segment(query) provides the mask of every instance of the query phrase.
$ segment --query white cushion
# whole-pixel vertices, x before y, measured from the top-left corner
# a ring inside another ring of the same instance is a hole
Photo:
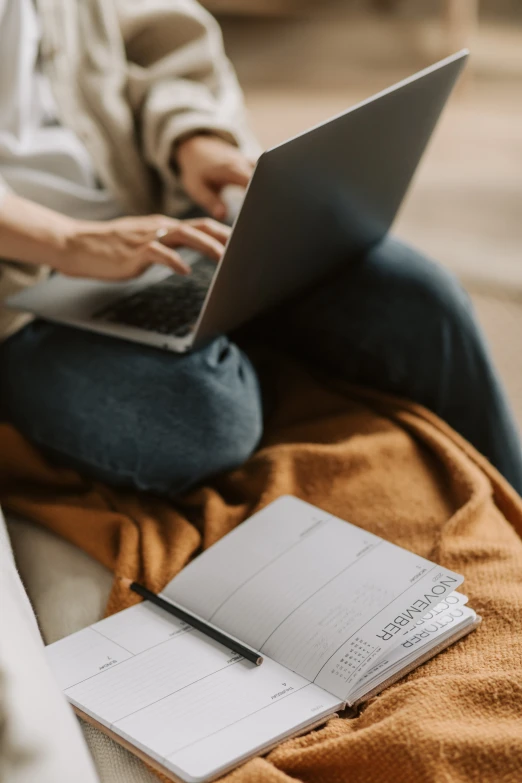
[[[96,783],[98,778],[85,742],[70,708],[56,684],[46,661],[42,642],[32,610],[15,565],[4,522],[0,511],[0,779],[15,783],[82,783]]]
[[[109,571],[80,550],[42,527],[9,516],[6,521],[17,565],[30,600],[37,617],[40,630],[47,645],[101,619],[112,583],[112,577]]]
[[[18,567],[37,616],[41,632],[47,644],[55,641],[102,618],[113,577],[109,571],[79,549],[42,528],[25,521],[10,519],[7,523]],[[81,721],[84,735],[95,762],[101,783],[157,783],[158,779],[138,759],[95,728]],[[67,783],[77,783],[76,777],[71,777]]]

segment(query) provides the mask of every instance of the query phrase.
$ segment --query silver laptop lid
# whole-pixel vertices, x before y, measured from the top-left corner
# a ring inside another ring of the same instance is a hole
[[[196,328],[194,341],[198,344],[218,334],[229,332],[262,311],[305,288],[340,264],[348,263],[381,239],[391,226],[443,108],[469,53],[462,50],[325,122],[263,153],[259,160],[223,259],[214,279]]]

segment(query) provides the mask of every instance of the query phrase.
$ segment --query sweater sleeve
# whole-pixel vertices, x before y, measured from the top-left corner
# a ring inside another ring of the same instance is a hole
[[[243,149],[248,155],[256,155],[260,150],[246,123],[242,93],[232,66],[225,54],[219,24],[194,0],[117,0],[118,13],[128,61],[128,92],[141,137],[144,157],[166,179],[175,184],[175,176],[170,165],[172,146],[180,137],[198,130],[211,131]]]

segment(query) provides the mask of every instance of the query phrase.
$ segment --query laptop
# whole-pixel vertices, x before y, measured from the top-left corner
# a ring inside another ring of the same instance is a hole
[[[260,156],[221,261],[217,264],[190,250],[181,252],[192,268],[191,276],[178,276],[165,267],[154,266],[136,280],[113,283],[71,278],[55,274],[42,283],[6,299],[7,306],[50,320],[177,352],[193,350],[219,334],[228,333],[268,309],[296,295],[341,266],[351,262],[381,240],[389,230],[440,115],[470,52],[464,49],[364,101],[337,116],[270,149]]]

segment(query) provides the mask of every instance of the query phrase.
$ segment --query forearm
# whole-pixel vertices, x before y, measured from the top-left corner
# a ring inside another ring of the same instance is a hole
[[[67,250],[68,244],[75,231],[76,221],[59,213],[11,193],[5,193],[0,205],[0,258],[38,265],[42,264],[58,269]]]
[[[172,164],[174,145],[200,131],[211,133],[238,147],[249,156],[256,157],[259,149],[247,127],[241,91],[232,67],[226,56],[219,27],[211,15],[196,2],[189,0],[151,0],[146,3],[139,3],[132,0],[116,0],[129,65],[127,91],[129,101],[139,126],[144,157],[161,175],[167,188],[176,188],[180,184]]]

